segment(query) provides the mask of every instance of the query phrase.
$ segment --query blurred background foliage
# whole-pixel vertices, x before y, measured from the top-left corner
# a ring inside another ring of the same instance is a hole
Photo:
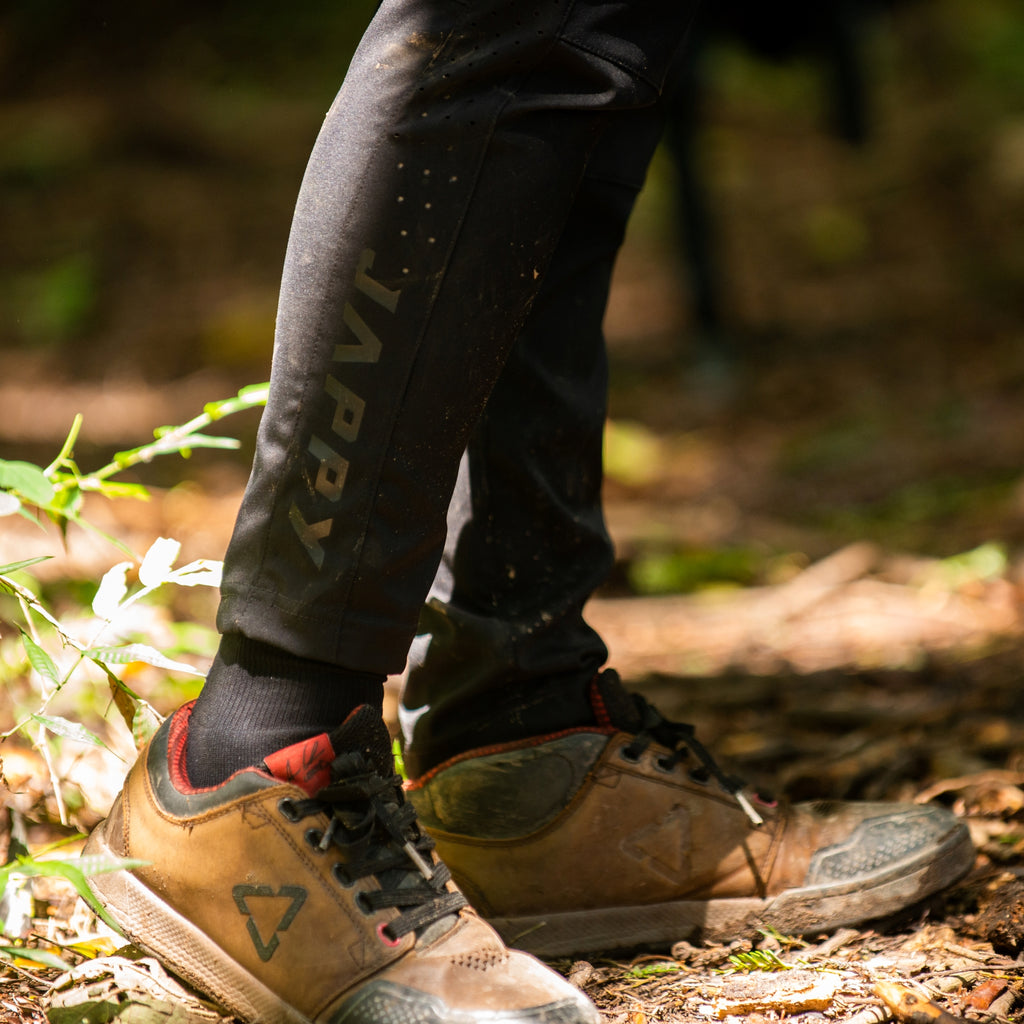
[[[1024,10],[1018,0],[877,0],[862,29],[866,133],[859,145],[836,134],[821,54],[801,44],[814,4],[773,5],[768,41],[710,20],[695,51],[693,165],[710,217],[711,257],[721,296],[720,322],[706,331],[695,311],[690,261],[679,224],[681,181],[678,159],[667,146],[659,153],[630,229],[607,322],[613,367],[611,413],[621,429],[609,433],[610,497],[714,508],[651,548],[635,530],[639,586],[691,588],[704,578],[748,583],[778,551],[797,546],[811,558],[864,534],[945,556],[997,539],[1012,551],[1024,537],[1024,316]],[[141,443],[154,425],[187,419],[199,406],[267,376],[279,273],[293,204],[310,147],[375,3],[370,0],[271,2],[9,0],[0,17],[0,455],[46,461],[92,392],[81,444],[99,449]]]
[[[188,372],[205,364],[265,363],[278,273],[295,193],[312,139],[374,5],[368,2],[327,3],[316,0],[286,8],[266,2],[104,3],[90,6],[73,0],[17,0],[0,11],[0,177],[2,227],[0,348],[60,352],[62,365],[79,374],[135,369],[163,377]]]

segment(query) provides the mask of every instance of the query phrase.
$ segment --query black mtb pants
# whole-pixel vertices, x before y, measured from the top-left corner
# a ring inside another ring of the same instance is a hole
[[[693,0],[384,0],[357,52],[319,136],[298,197],[282,281],[269,402],[261,423],[254,467],[226,559],[218,626],[317,660],[367,672],[401,672],[413,641],[405,710],[418,734],[466,728],[467,716],[501,688],[579,686],[606,658],[605,646],[581,618],[583,603],[609,570],[612,555],[600,508],[601,442],[605,412],[606,364],[601,326],[612,263],[660,131],[658,102],[692,16]]]

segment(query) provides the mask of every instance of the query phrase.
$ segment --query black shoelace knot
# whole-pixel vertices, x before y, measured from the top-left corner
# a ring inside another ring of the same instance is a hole
[[[734,798],[754,825],[763,824],[763,819],[743,792],[746,784],[742,778],[725,772],[696,736],[694,725],[669,721],[640,695],[635,693],[631,695],[639,726],[632,741],[623,748],[623,753],[631,760],[637,760],[653,741],[670,751],[657,759],[658,768],[669,771],[692,754],[699,763],[688,772],[694,782],[705,783],[712,777],[724,791]]]
[[[321,851],[337,850],[341,856],[333,871],[336,880],[347,888],[368,877],[376,877],[380,888],[361,891],[356,895],[356,905],[368,915],[393,907],[403,911],[381,928],[384,938],[394,942],[410,932],[417,932],[468,905],[461,893],[446,890],[451,877],[448,867],[432,859],[433,840],[419,828],[414,808],[405,801],[398,775],[381,776],[362,753],[344,753],[332,763],[332,781],[307,800],[288,800],[282,810],[292,822],[323,813],[329,817],[326,829],[308,829],[306,841]]]

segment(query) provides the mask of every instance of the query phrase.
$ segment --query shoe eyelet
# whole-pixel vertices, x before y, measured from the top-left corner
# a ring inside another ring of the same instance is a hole
[[[664,774],[674,774],[677,763],[669,758],[659,757],[654,760],[654,765],[655,769]]]
[[[385,934],[386,922],[379,922],[376,928],[376,934],[383,944],[392,948],[397,947],[401,942],[401,938],[393,939]]]
[[[278,801],[277,807],[279,811],[286,820],[293,823],[298,821],[299,817],[293,800],[286,797]]]
[[[354,896],[354,902],[356,906],[364,916],[368,916],[373,913],[373,910],[366,901],[366,892],[360,891]]]
[[[322,830],[317,828],[310,828],[305,831],[304,837],[307,844],[317,850],[317,852],[323,852],[320,848],[320,844],[323,839],[324,834]]]
[[[630,764],[638,764],[640,761],[640,754],[629,750],[629,746],[623,746],[619,751],[620,758]]]
[[[337,863],[332,866],[331,872],[334,878],[343,888],[349,889],[355,884],[355,880],[348,877],[345,873],[341,864]]]
[[[695,768],[688,773],[688,777],[691,782],[705,787],[709,785],[710,780],[710,776],[699,768]]]

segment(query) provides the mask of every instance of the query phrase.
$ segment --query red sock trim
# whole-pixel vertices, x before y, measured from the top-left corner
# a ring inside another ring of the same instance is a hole
[[[180,792],[189,794],[206,791],[194,788],[188,778],[186,763],[186,746],[189,722],[195,702],[190,701],[178,709],[172,717],[169,728],[167,747],[167,762],[171,784]]]
[[[594,713],[599,726],[614,729],[612,721],[606,706],[598,684],[599,674],[593,677],[589,685],[589,696]]]
[[[195,787],[189,779],[187,770],[186,753],[188,726],[195,702],[194,700],[181,706],[173,715],[170,721],[167,743],[167,757],[168,771],[171,783],[180,793],[188,795],[212,792],[220,788],[227,780],[215,786],[203,787]],[[256,769],[249,767],[238,771],[251,771]],[[239,772],[235,772],[228,778],[232,778]]]
[[[295,784],[311,796],[330,783],[330,769],[335,753],[328,734],[322,733],[306,740],[300,741],[266,756],[263,761],[272,776],[282,781]]]

